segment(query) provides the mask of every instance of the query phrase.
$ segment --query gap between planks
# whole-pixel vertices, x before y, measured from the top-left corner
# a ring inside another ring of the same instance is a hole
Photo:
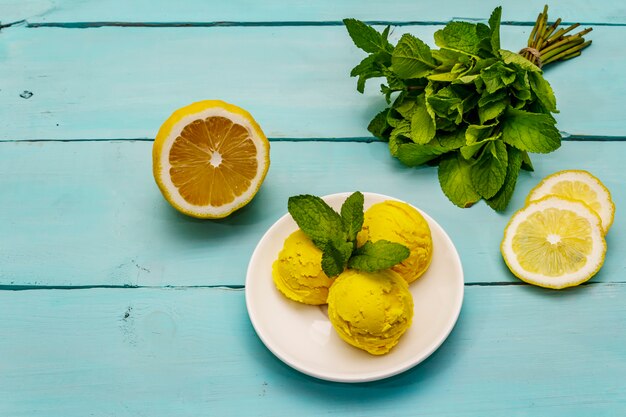
[[[343,21],[251,21],[247,22],[227,21],[185,22],[119,22],[115,21],[73,22],[52,22],[30,23],[23,21],[7,24],[0,27],[23,26],[29,28],[53,27],[69,29],[83,29],[107,27],[138,27],[153,28],[176,27],[291,27],[314,26],[343,26]],[[486,22],[486,19],[480,19],[456,17],[448,21],[401,21],[369,20],[364,21],[369,25],[392,26],[442,26],[452,21]],[[588,22],[578,22],[581,26],[626,26],[624,23]],[[506,26],[534,26],[535,21],[505,21],[500,24]],[[577,22],[562,22],[561,25],[568,26]]]
[[[142,137],[136,138],[104,138],[90,139],[86,138],[70,139],[41,138],[37,139],[11,140],[13,139],[0,139],[0,143],[26,143],[49,142],[149,142],[154,141],[154,138]],[[380,140],[374,137],[338,137],[316,138],[279,137],[268,138],[270,142],[338,142],[347,143],[351,142],[366,143],[380,142]],[[604,136],[582,135],[570,135],[566,133],[562,133],[562,141],[581,142],[626,142],[626,136]]]
[[[118,285],[94,285],[72,286],[66,286],[58,285],[54,286],[20,285],[0,285],[0,291],[22,291],[45,290],[80,290],[103,289],[166,289],[177,290],[200,289],[208,289],[231,290],[238,291],[245,290],[245,285],[237,284],[224,284],[220,285],[172,286],[174,285],[158,286]],[[494,287],[517,286],[531,286],[523,282],[506,281],[504,282],[483,282],[465,283],[464,287]],[[620,286],[626,284],[626,281],[619,281],[615,282],[586,282],[578,285],[585,286],[593,286],[597,285],[610,286]]]

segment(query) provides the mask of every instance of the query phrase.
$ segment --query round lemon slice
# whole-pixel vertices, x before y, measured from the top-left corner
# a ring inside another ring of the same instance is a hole
[[[153,147],[153,174],[156,182],[166,200],[174,207],[183,213],[197,218],[223,218],[245,205],[255,196],[265,177],[269,167],[269,142],[259,126],[248,112],[236,106],[216,100],[198,102],[176,110],[162,125],[156,137]]]
[[[534,188],[530,192],[527,198],[527,203],[537,200],[547,195],[555,195],[581,201],[590,206],[600,217],[602,221],[602,227],[605,235],[607,233],[612,224],[614,219],[615,207],[609,191],[600,180],[588,172],[583,170],[565,170],[557,172],[546,177]]]
[[[525,282],[547,288],[559,289],[577,285],[588,280],[598,272],[604,261],[607,248],[599,216],[588,206],[580,201],[554,196],[548,196],[530,203],[514,214],[504,232],[501,250],[504,260],[512,273]]]

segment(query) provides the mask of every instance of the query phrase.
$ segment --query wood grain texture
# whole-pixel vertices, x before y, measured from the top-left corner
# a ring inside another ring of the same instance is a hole
[[[173,110],[198,100],[217,98],[234,103],[249,110],[271,138],[329,138],[372,137],[366,128],[371,118],[385,106],[377,79],[370,82],[363,96],[356,91],[356,81],[348,73],[365,55],[352,44],[343,26],[314,27],[102,28],[80,30],[76,29],[11,27],[3,30],[0,39],[0,106],[12,110],[0,114],[0,140],[153,138],[159,127]],[[556,65],[545,72],[558,98],[558,127],[567,135],[626,136],[621,102],[626,94],[626,78],[621,74],[626,58],[622,52],[626,27],[595,27],[589,37],[595,42],[576,60]],[[501,29],[504,48],[519,50],[526,42],[530,27],[508,26]],[[409,31],[432,44],[432,34],[441,26],[404,26],[394,30],[393,41]]]
[[[259,341],[247,317],[243,291],[212,289],[135,289],[0,291],[0,368],[0,415],[13,417],[152,416],[264,416],[271,417],[337,415],[348,417],[367,416],[464,416],[468,417],[523,416],[616,417],[626,414],[626,395],[624,391],[626,329],[625,284],[585,286],[561,293],[528,287],[468,287],[461,316],[450,337],[435,354],[412,370],[391,379],[359,385],[329,383],[303,376],[275,358]]]
[[[261,22],[290,21],[312,22],[319,21],[338,21],[348,16],[368,20],[404,21],[447,21],[454,18],[477,19],[486,19],[495,6],[503,5],[503,17],[504,21],[527,22],[533,21],[546,2],[539,0],[531,0],[523,2],[511,0],[486,0],[478,2],[468,2],[460,0],[445,0],[437,2],[436,7],[431,2],[404,0],[391,2],[347,0],[339,2],[329,0],[312,2],[303,0],[290,1],[287,5],[283,2],[275,0],[259,2],[247,0],[233,0],[225,2],[210,2],[202,0],[187,0],[174,3],[166,1],[135,0],[131,3],[121,0],[103,2],[95,0],[2,0],[0,4],[0,16],[7,22],[25,19],[30,23],[73,22],[216,22],[224,21],[239,22]],[[550,2],[551,16],[562,18],[566,21],[611,23],[615,24],[626,23],[626,8],[618,2],[591,2],[583,0],[567,1],[555,0]]]
[[[183,286],[188,285],[240,285],[244,283],[247,263],[257,243],[269,226],[285,213],[288,196],[305,193],[320,195],[359,190],[389,195],[406,201],[426,211],[447,231],[460,253],[467,283],[517,282],[503,264],[499,251],[502,232],[512,213],[522,206],[528,191],[546,175],[561,169],[586,169],[598,176],[612,192],[617,208],[616,220],[607,238],[609,250],[605,265],[593,282],[626,282],[626,272],[621,254],[626,250],[622,210],[626,205],[626,191],[621,168],[626,142],[566,142],[556,153],[534,156],[535,173],[522,173],[513,200],[505,213],[496,213],[482,203],[466,210],[452,205],[441,192],[435,168],[410,169],[391,158],[384,143],[274,142],[271,148],[271,164],[268,175],[259,193],[249,205],[222,221],[201,221],[179,214],[165,202],[155,184],[151,172],[151,143],[130,141],[104,142],[0,142],[0,285],[80,286],[93,285]]]

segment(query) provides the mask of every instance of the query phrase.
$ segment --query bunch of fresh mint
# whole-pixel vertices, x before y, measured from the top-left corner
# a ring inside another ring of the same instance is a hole
[[[522,56],[500,48],[500,28],[501,8],[497,7],[487,23],[451,22],[433,35],[438,49],[432,49],[412,34],[404,34],[395,47],[388,42],[389,26],[381,33],[364,23],[354,19],[345,19],[344,23],[354,43],[369,55],[351,71],[351,76],[358,76],[357,90],[362,93],[367,79],[384,76],[388,82],[380,87],[390,106],[375,116],[367,128],[373,135],[388,142],[391,154],[407,166],[438,165],[438,176],[443,193],[458,207],[470,207],[482,198],[495,210],[504,210],[512,196],[520,169],[533,170],[528,153],[549,153],[560,147],[561,138],[552,114],[557,112],[555,95],[540,68]]]
[[[344,202],[339,213],[335,212],[323,199],[312,195],[299,195],[290,197],[288,201],[288,211],[299,227],[322,252],[322,269],[328,277],[333,277],[338,275],[348,267],[355,269],[371,272],[389,268],[409,257],[409,249],[400,244],[383,240],[373,242],[369,241],[357,248],[357,236],[363,225],[364,216],[363,212],[364,198],[363,194],[357,191],[348,197]]]

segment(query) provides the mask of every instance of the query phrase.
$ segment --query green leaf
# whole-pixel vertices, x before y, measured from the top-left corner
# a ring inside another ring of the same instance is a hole
[[[500,141],[493,141],[486,145],[481,157],[475,164],[471,166],[471,179],[473,187],[482,197],[487,199],[493,197],[500,189],[504,183],[507,171],[508,159],[506,145]]]
[[[485,85],[487,93],[493,93],[500,89],[506,87],[502,79],[502,74],[504,71],[504,67],[501,62],[497,62],[497,63],[481,71],[481,78]]]
[[[390,268],[406,259],[410,253],[408,248],[401,244],[384,240],[380,240],[375,242],[368,241],[362,246],[356,250],[353,256],[349,259],[348,266],[351,268],[368,272],[373,272]]]
[[[324,272],[328,277],[335,277],[344,271],[347,265],[349,259],[353,251],[354,247],[353,243],[339,240],[327,242],[321,245],[322,255],[321,265]]]
[[[316,245],[328,242],[338,238],[343,238],[345,234],[342,220],[339,214],[334,211],[326,202],[317,196],[309,195],[299,195],[288,198],[288,210],[291,215],[299,227]]]
[[[491,45],[493,51],[499,51],[500,47],[500,26],[502,7],[498,5],[493,11],[488,21],[491,33],[490,39]]]
[[[434,94],[427,96],[427,103],[432,109],[434,113],[440,117],[453,121],[458,124],[462,118],[463,112],[462,104],[463,100],[456,92],[449,87],[446,87],[441,89]]]
[[[361,229],[363,225],[364,214],[363,213],[364,197],[362,193],[357,191],[352,194],[346,199],[342,205],[340,212],[344,227],[347,234],[347,241],[355,241],[358,233]]]
[[[447,151],[455,150],[465,145],[466,143],[465,131],[461,128],[460,128],[449,134],[441,135],[437,135],[436,139],[440,146]]]
[[[393,109],[399,113],[402,117],[406,119],[410,119],[413,113],[415,112],[417,104],[415,97],[398,97],[398,99],[394,102]]]
[[[410,140],[411,136],[411,125],[410,120],[402,119],[396,125],[391,132],[390,136],[390,140],[401,136],[405,137]]]
[[[436,158],[447,151],[443,147],[424,144],[422,145],[414,143],[408,143],[398,145],[396,156],[404,165],[413,167],[422,165]]]
[[[500,60],[494,64],[486,68],[481,71],[481,78],[484,83],[487,93],[493,93],[513,83],[516,78],[516,73],[515,71],[504,66]]]
[[[376,54],[372,54],[365,58],[356,66],[352,69],[350,75],[353,76],[358,76],[357,87],[357,92],[363,93],[365,85],[366,80],[371,78],[383,76],[383,73],[379,67],[378,67]]]
[[[503,59],[506,64],[513,64],[518,67],[525,70],[533,72],[541,72],[541,69],[529,61],[525,58],[518,54],[507,50],[501,49],[500,53]]]
[[[559,148],[561,141],[561,137],[559,132],[555,125],[554,118],[548,114],[531,113],[521,110],[517,110],[509,107],[506,111],[502,123],[502,130],[504,142],[521,150],[536,153],[549,153]]]
[[[507,99],[503,101],[497,101],[489,103],[483,106],[478,108],[478,113],[480,121],[483,124],[496,118],[501,115],[508,106],[509,100]]]
[[[497,211],[504,211],[508,205],[511,198],[514,192],[522,161],[522,152],[511,146],[507,146],[507,150],[508,160],[506,176],[502,188],[491,198],[486,200],[486,203],[493,209]]]
[[[461,147],[459,151],[461,155],[465,160],[469,161],[478,153],[479,153],[485,144],[483,143],[479,143],[477,144],[469,145]]]
[[[431,73],[432,69],[437,66],[431,54],[430,48],[421,40],[410,34],[404,34],[393,51],[391,61],[393,70],[397,76],[403,79],[419,78],[424,77]]]
[[[385,109],[377,114],[371,121],[367,127],[368,131],[378,138],[382,140],[388,140],[388,136],[384,132],[389,128],[389,124],[387,122],[387,114],[389,111],[389,109]]]
[[[427,76],[428,79],[432,81],[445,82],[450,82],[455,80],[460,77],[458,73],[448,72],[443,72],[441,73],[435,73]]]
[[[526,151],[521,151],[522,159],[521,168],[527,171],[532,172],[534,171],[534,167],[530,158],[530,157]]]
[[[489,139],[493,140],[495,137],[491,138],[493,132],[497,124],[491,124],[489,125],[469,125],[466,130],[465,135],[467,145],[471,145],[479,143]]]
[[[530,86],[538,98],[547,110],[553,113],[557,113],[558,111],[556,107],[556,99],[553,90],[548,82],[541,73],[531,72],[529,75]]]
[[[434,37],[436,45],[440,47],[473,55],[477,55],[480,48],[480,43],[481,39],[478,35],[476,25],[466,22],[450,22],[442,29],[435,32]]]
[[[355,45],[366,52],[371,53],[382,51],[390,51],[392,47],[386,39],[372,27],[356,19],[344,19],[343,21]]]
[[[508,96],[507,92],[505,90],[501,90],[491,94],[486,91],[484,92],[478,102],[479,108],[495,102],[503,101],[507,100]]]
[[[410,137],[412,141],[418,144],[424,144],[429,142],[435,135],[435,124],[434,117],[429,113],[425,103],[424,96],[422,95],[417,98],[417,104],[411,117],[411,133]]]
[[[471,165],[458,155],[452,155],[444,159],[439,163],[438,177],[443,192],[452,203],[462,208],[466,208],[471,206],[480,200],[480,196],[473,187],[471,179]]]

